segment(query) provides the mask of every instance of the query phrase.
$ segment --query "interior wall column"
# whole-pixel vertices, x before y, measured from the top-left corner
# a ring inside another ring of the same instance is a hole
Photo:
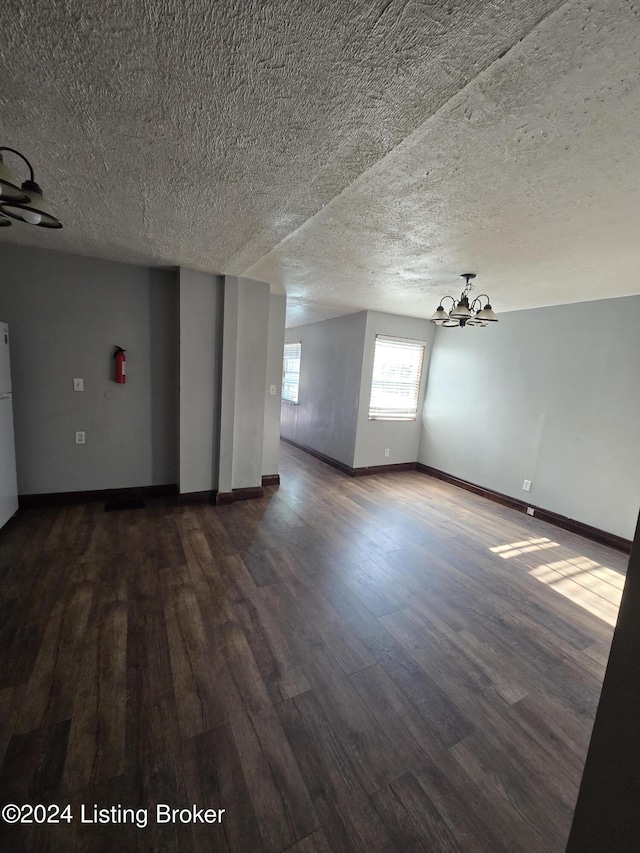
[[[270,286],[266,283],[225,275],[223,286],[223,316],[219,464],[217,503],[223,503],[242,498],[255,497],[262,494],[262,463],[269,325]]]
[[[238,293],[239,289],[238,278],[225,275],[223,285],[223,320],[221,394],[218,493],[231,494],[233,486],[233,461],[236,381],[238,332]]]
[[[223,281],[217,275],[181,268],[178,273],[179,296],[179,489],[181,500],[209,500],[214,496],[218,484],[219,408],[219,376],[222,324],[221,319]]]

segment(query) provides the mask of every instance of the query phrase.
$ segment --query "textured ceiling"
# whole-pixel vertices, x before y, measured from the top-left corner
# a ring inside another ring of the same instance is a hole
[[[14,224],[0,239],[137,263],[182,266],[267,280],[289,294],[291,324],[367,307],[421,316],[432,313],[432,299],[458,287],[456,276],[468,268],[477,272],[497,311],[638,291],[631,276],[634,242],[640,220],[636,146],[640,113],[640,25],[634,3],[605,1],[560,3],[555,0],[515,0],[431,2],[279,0],[235,3],[194,0],[69,0],[45,4],[31,0],[4,0],[3,13],[0,143],[21,149],[32,160],[39,182],[66,227],[60,232]]]
[[[336,310],[371,308],[414,316],[429,316],[445,293],[461,293],[460,272],[477,271],[476,292],[488,290],[495,309],[500,311],[639,293],[637,237],[640,227],[640,21],[632,4],[603,3],[566,4],[505,56],[469,84],[389,154],[248,271],[251,277],[285,284],[291,305],[290,326],[314,316],[313,302]]]

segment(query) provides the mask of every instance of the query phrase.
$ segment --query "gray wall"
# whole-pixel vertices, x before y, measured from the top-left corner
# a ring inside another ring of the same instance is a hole
[[[367,317],[360,396],[361,402],[358,419],[354,467],[365,467],[416,461],[420,436],[420,423],[431,349],[435,326],[428,321],[376,312],[367,312]],[[368,421],[375,346],[375,338],[377,334],[425,341],[425,350],[417,417],[415,422]],[[390,451],[388,459],[383,455],[386,448]]]
[[[179,272],[180,284],[180,392],[179,485],[181,494],[213,490],[217,488],[220,405],[219,401],[222,323],[222,280],[216,275],[181,268]]]
[[[271,294],[269,301],[268,347],[266,371],[266,389],[263,442],[262,465],[262,475],[272,475],[278,473],[278,457],[279,453],[281,400],[284,336],[285,332],[286,299],[285,295]],[[276,395],[270,395],[269,389],[272,384],[276,386]]]
[[[0,318],[10,324],[15,428],[19,494],[36,494],[165,484],[177,482],[177,286],[175,273],[2,243],[0,247]],[[121,387],[112,382],[113,349],[116,344],[127,349],[127,383]],[[84,378],[84,392],[72,391],[72,378]],[[86,431],[86,445],[75,445],[75,430]]]
[[[281,435],[320,452],[349,466],[353,466],[356,438],[366,319],[366,311],[286,330],[285,340],[289,342],[301,341],[301,364],[299,405],[282,402]]]
[[[502,314],[499,323],[484,329],[437,329],[433,347],[419,450],[419,461],[476,484],[487,487],[629,539],[633,538],[640,500],[640,443],[637,436],[640,419],[640,384],[637,377],[640,354],[640,296],[635,296]],[[521,490],[525,477],[534,483],[530,494]]]

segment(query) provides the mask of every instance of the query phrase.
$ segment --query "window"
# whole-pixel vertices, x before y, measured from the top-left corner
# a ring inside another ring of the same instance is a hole
[[[282,394],[282,399],[290,402],[296,404],[298,403],[298,396],[300,369],[301,349],[301,342],[295,342],[293,343],[285,343],[284,348],[283,371]]]
[[[416,421],[420,383],[425,346],[423,342],[376,335],[373,374],[368,420]]]

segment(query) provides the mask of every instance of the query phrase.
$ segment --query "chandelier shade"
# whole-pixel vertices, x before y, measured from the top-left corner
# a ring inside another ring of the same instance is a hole
[[[62,228],[62,225],[55,216],[49,204],[43,196],[39,185],[32,181],[25,181],[22,186],[26,193],[27,201],[2,204],[2,212],[6,215],[33,225],[50,228]]]
[[[476,318],[485,322],[498,322],[498,318],[493,311],[492,307],[488,302],[484,309],[480,310],[476,315]]]
[[[471,318],[472,316],[471,312],[468,306],[466,298],[462,298],[455,307],[450,313],[450,317],[458,319],[467,318]]]
[[[490,323],[499,321],[490,304],[488,294],[481,294],[470,301],[469,295],[474,286],[470,282],[477,276],[473,273],[466,273],[459,276],[465,280],[465,286],[458,301],[451,296],[445,296],[436,310],[430,318],[430,322],[440,326],[451,327],[485,327]],[[442,304],[447,298],[453,303],[449,314]],[[483,298],[487,300],[483,308],[482,302]]]
[[[429,321],[438,324],[443,324],[449,317],[443,306],[439,306],[431,317]]]

